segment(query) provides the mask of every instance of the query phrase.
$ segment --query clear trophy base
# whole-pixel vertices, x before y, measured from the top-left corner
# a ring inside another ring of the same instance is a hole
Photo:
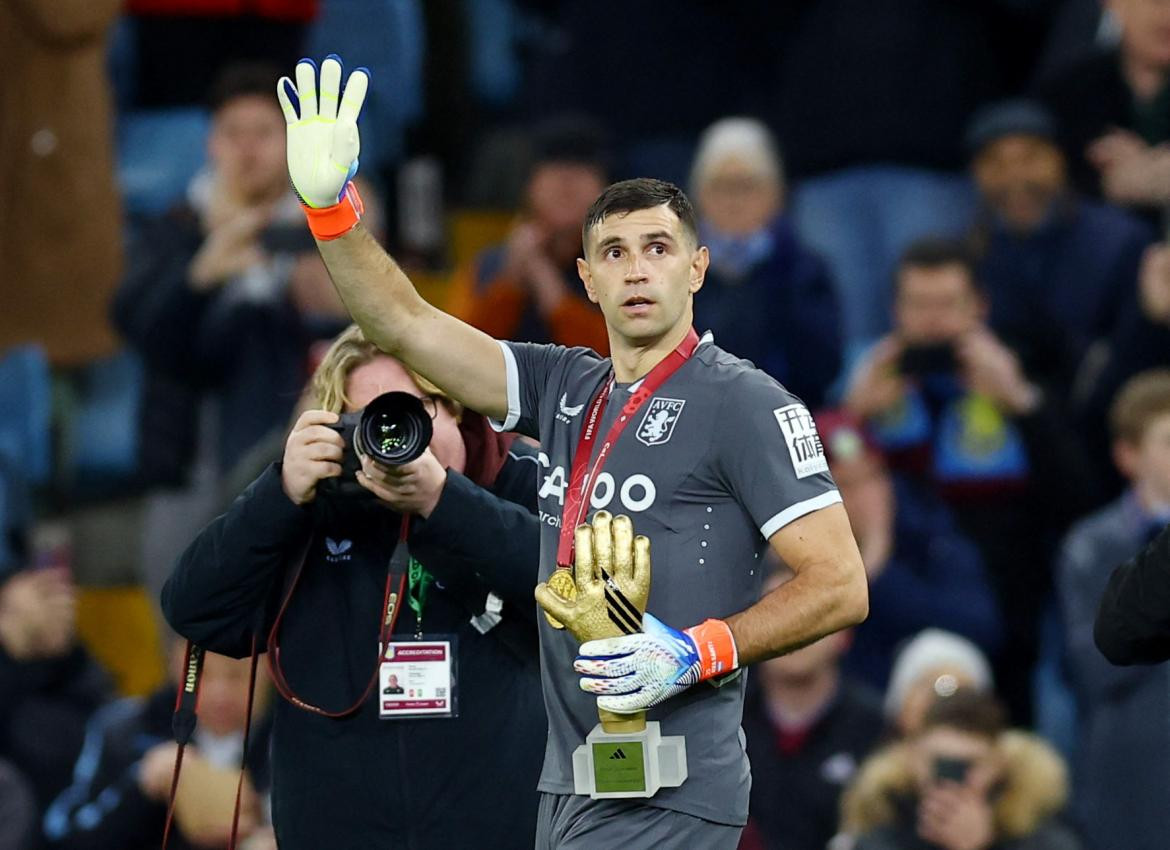
[[[597,799],[653,797],[662,787],[678,787],[687,779],[687,770],[685,740],[684,736],[661,736],[658,721],[645,722],[643,728],[608,733],[599,722],[587,736],[586,743],[575,750],[573,760],[575,793]]]

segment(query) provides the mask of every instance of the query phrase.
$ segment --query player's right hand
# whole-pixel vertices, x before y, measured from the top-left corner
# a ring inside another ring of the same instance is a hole
[[[291,182],[300,199],[310,208],[323,208],[335,205],[347,183],[356,172],[360,147],[357,119],[367,93],[369,69],[358,68],[349,75],[343,95],[341,91],[342,68],[339,56],[332,54],[321,65],[319,90],[317,66],[311,59],[301,59],[295,70],[296,83],[283,76],[277,83],[277,94],[287,125],[287,159]]]
[[[282,465],[282,486],[285,493],[294,504],[301,505],[311,502],[315,498],[317,485],[322,479],[341,476],[344,447],[344,442],[340,434],[327,426],[340,421],[337,414],[322,410],[308,410],[301,414],[287,440]]]

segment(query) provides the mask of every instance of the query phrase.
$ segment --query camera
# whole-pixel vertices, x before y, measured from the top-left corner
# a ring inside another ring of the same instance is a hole
[[[343,457],[341,477],[323,479],[318,486],[320,494],[334,498],[375,498],[372,494],[356,482],[355,475],[361,467],[361,457],[368,457],[383,465],[398,466],[409,463],[422,455],[431,441],[433,433],[432,419],[419,397],[403,392],[395,391],[382,394],[371,401],[364,409],[341,415],[339,422],[329,427],[341,434],[346,446]]]
[[[907,346],[901,355],[898,365],[898,370],[903,376],[919,378],[934,375],[950,375],[958,371],[958,362],[953,345],[949,343]]]

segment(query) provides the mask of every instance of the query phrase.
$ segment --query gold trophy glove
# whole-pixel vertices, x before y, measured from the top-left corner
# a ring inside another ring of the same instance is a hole
[[[292,185],[303,203],[309,208],[327,208],[337,204],[348,182],[357,171],[360,142],[357,119],[367,94],[370,71],[360,67],[350,74],[342,96],[341,91],[342,64],[339,57],[332,53],[321,64],[319,94],[317,65],[310,59],[301,59],[295,69],[296,84],[284,76],[277,82],[277,95],[287,123],[287,162]]]
[[[634,536],[632,523],[627,516],[612,517],[607,511],[597,511],[591,524],[582,524],[575,529],[574,563],[570,580],[568,570],[558,569],[547,583],[542,582],[536,589],[536,599],[547,615],[565,626],[579,642],[633,633],[641,628],[642,616],[647,604],[651,578],[650,541],[646,536]]]

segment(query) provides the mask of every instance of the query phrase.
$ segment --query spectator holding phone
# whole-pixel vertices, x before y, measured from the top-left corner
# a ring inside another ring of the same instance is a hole
[[[999,599],[1009,651],[998,660],[996,675],[1015,720],[1026,723],[1030,713],[1030,673],[1035,654],[1037,613],[1050,595],[1052,554],[1058,534],[1069,519],[1091,506],[1095,487],[1076,439],[1055,396],[1026,374],[1017,355],[988,326],[989,299],[978,281],[971,255],[962,243],[933,239],[915,243],[905,252],[896,275],[892,333],[880,340],[862,358],[849,380],[843,406],[866,423],[893,469],[918,481],[951,505],[960,527],[979,547]]]
[[[1056,819],[1067,798],[1066,768],[1057,753],[1037,737],[1021,731],[1006,729],[1002,710],[993,697],[961,688],[951,696],[939,698],[927,712],[920,731],[868,758],[843,801],[843,832],[856,838],[852,850],[1078,850],[1082,844]]]

